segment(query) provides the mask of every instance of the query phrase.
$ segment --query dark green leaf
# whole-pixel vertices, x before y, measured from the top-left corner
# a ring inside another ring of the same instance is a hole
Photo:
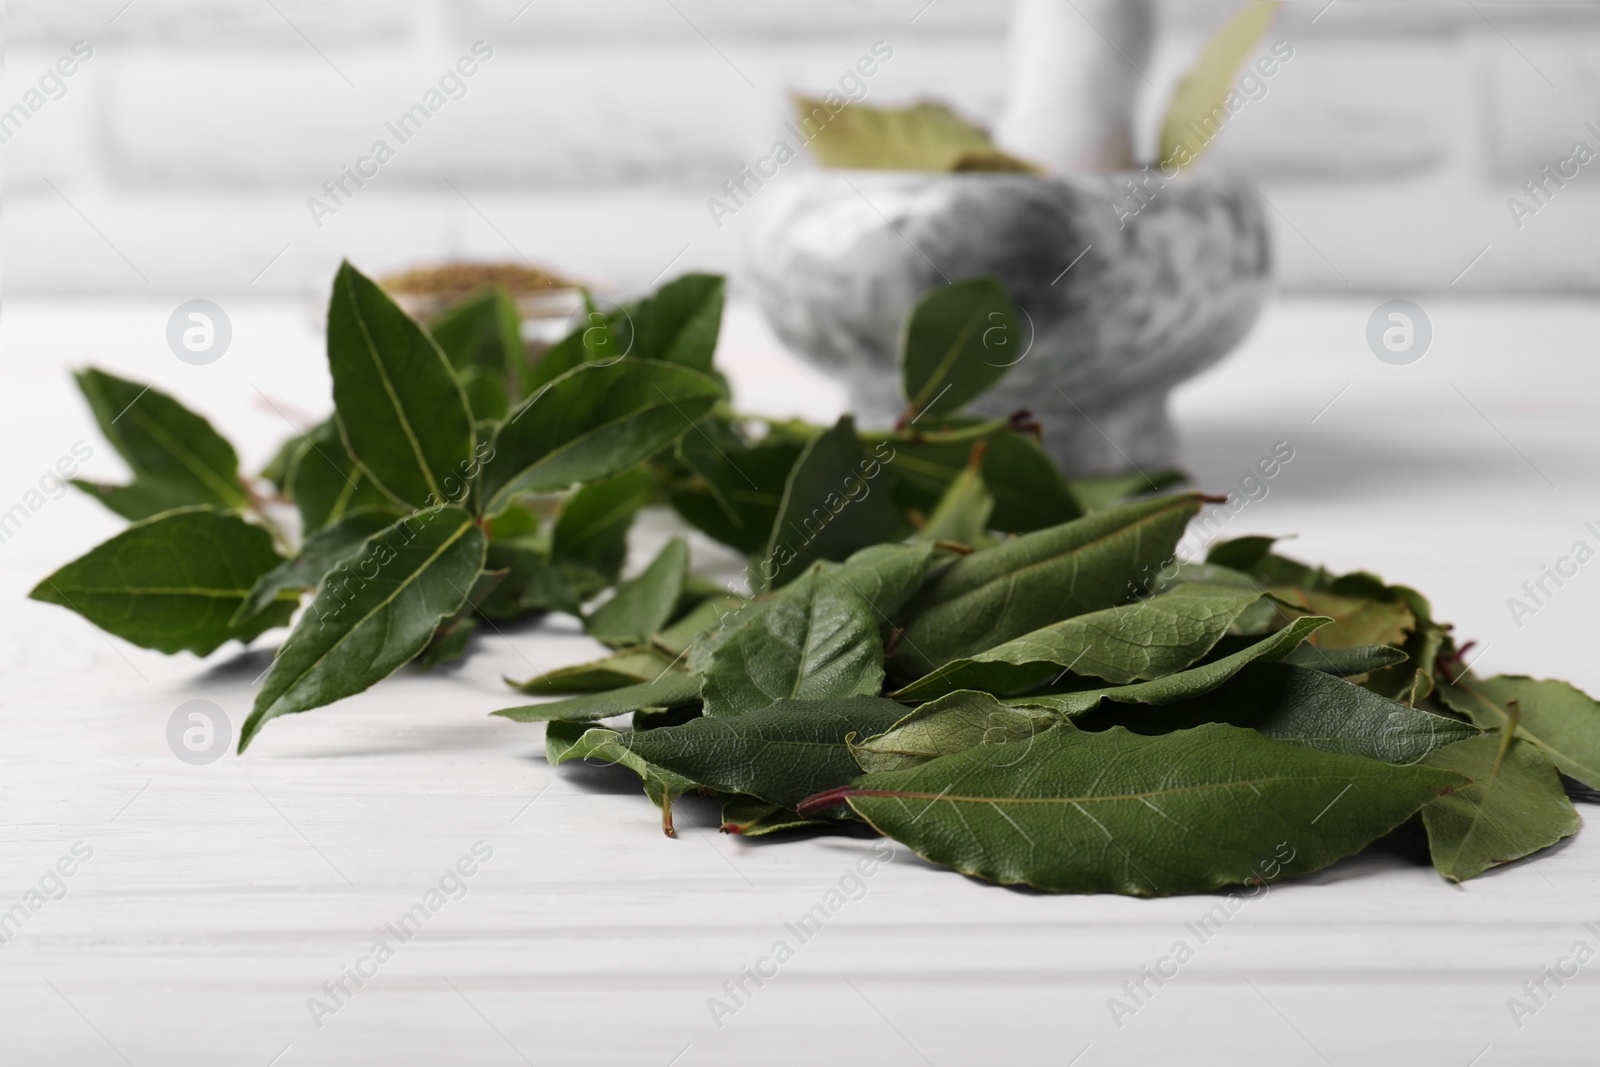
[[[1407,662],[1408,656],[1401,649],[1384,646],[1360,646],[1348,648],[1326,648],[1308,644],[1298,648],[1286,658],[1285,662],[1342,677],[1359,676]]]
[[[136,522],[176,508],[195,506],[197,494],[187,487],[146,480],[137,480],[127,485],[96,483],[81,479],[72,479],[71,484],[93,497],[114,513],[125,519]]]
[[[1060,727],[1018,743],[982,745],[907,770],[870,775],[799,810],[841,799],[876,828],[933,861],[999,884],[1025,884],[1054,892],[1114,892],[1150,897],[1197,892],[1263,878],[1264,864],[1276,860],[1283,875],[1295,877],[1326,866],[1386,834],[1439,794],[1468,784],[1462,775],[1416,766],[1399,766],[1288,745],[1233,726],[1212,725],[1150,738],[1117,728],[1100,734]]]
[[[238,625],[277,602],[284,592],[297,593],[314,588],[342,560],[351,554],[369,537],[393,525],[401,516],[395,508],[388,506],[358,508],[307,539],[293,558],[284,561],[257,579],[246,600],[239,608],[233,623]]]
[[[525,362],[519,315],[515,301],[502,287],[490,287],[471,295],[447,309],[428,323],[428,330],[457,372],[475,369],[486,372],[498,382],[503,392],[519,385]]]
[[[512,413],[495,438],[493,455],[484,474],[484,490],[491,513],[499,511],[518,493],[563,490],[577,482],[591,482],[614,476],[658,451],[703,418],[722,395],[718,384],[703,374],[670,364],[629,360],[608,366],[581,366],[547,385]]]
[[[768,542],[765,558],[757,565],[757,581],[774,589],[798,577],[816,560],[842,560],[861,549],[898,538],[900,522],[888,494],[872,481],[872,474],[882,469],[879,460],[867,458],[850,416],[845,415],[834,426],[813,438],[788,476],[780,508]]]
[[[510,396],[502,379],[497,373],[473,366],[459,373],[459,379],[473,419],[480,428],[486,423],[492,424],[504,419],[509,410]]]
[[[932,563],[934,548],[928,543],[901,544],[891,543],[871,546],[854,553],[841,564],[825,563],[822,569],[850,587],[872,607],[875,618],[882,622],[891,619],[920,588]]]
[[[902,393],[907,400],[907,416],[935,415],[959,410],[993,386],[1026,354],[1014,307],[999,277],[981,276],[957,281],[926,294],[913,308],[904,326],[900,357]]]
[[[337,521],[349,512],[371,506],[393,506],[393,501],[360,471],[346,449],[334,420],[330,418],[300,437],[285,474],[285,493],[295,504],[301,515],[303,531],[310,535]]]
[[[656,633],[666,625],[676,609],[688,571],[689,553],[687,542],[682,537],[673,537],[663,548],[654,561],[638,576],[618,586],[614,595],[587,617],[585,624],[588,633],[597,640],[614,647],[647,644]]]
[[[703,686],[708,716],[733,717],[757,711],[780,699],[814,700],[878,694],[883,680],[883,653],[878,627],[870,606],[850,586],[818,567],[784,589],[744,609],[712,647]]]
[[[425,330],[369,279],[345,261],[336,276],[328,314],[327,343],[337,421],[348,450],[374,482],[397,500],[419,508],[462,502],[477,470],[472,415],[447,359]]]
[[[1065,673],[1096,677],[1120,685],[1169,675],[1193,664],[1213,648],[1244,609],[1259,598],[1257,593],[1207,585],[1184,585],[1149,599],[1069,618],[1011,640],[979,654],[948,663],[894,694],[899,700],[925,700],[964,688],[1003,694],[1023,693]]]
[[[1132,497],[1160,491],[1190,480],[1184,472],[1174,469],[1162,469],[1155,471],[1093,477],[1079,477],[1068,482],[1068,487],[1084,512],[1101,511],[1123,503]]]
[[[459,612],[455,616],[441,624],[422,651],[416,658],[417,664],[425,670],[459,660],[465,656],[471,638],[480,623],[474,615]]]
[[[122,488],[140,490],[143,497],[155,496],[175,506],[208,504],[231,510],[243,508],[248,500],[238,476],[238,460],[233,448],[207,421],[161,390],[89,368],[74,375],[94,414],[101,431],[134,473],[134,486]],[[135,512],[134,497],[125,496],[111,498]]]
[[[628,532],[636,515],[651,499],[653,480],[648,469],[640,466],[611,478],[582,486],[567,499],[555,523],[551,538],[551,557],[556,561],[587,566],[612,581],[616,578],[626,558]]]
[[[845,784],[857,776],[858,769],[844,742],[850,734],[869,735],[886,730],[906,712],[903,706],[879,697],[853,697],[848,699],[779,701],[744,715],[726,719],[701,718],[676,726],[623,736],[618,742],[648,762],[720,791],[745,794],[790,809],[815,792]]]
[[[749,602],[742,597],[732,594],[727,594],[702,601],[653,637],[653,645],[675,657],[688,652],[687,662],[694,672],[698,656],[703,650],[707,653],[714,637],[720,634],[724,626],[731,624],[737,615]]]
[[[722,802],[721,816],[723,832],[748,837],[755,837],[785,830],[815,827],[819,825],[818,821],[802,819],[791,810],[748,796],[732,796]]]
[[[712,418],[679,440],[678,459],[694,476],[673,486],[670,493],[672,504],[686,520],[715,539],[752,555],[765,550],[779,512],[787,480],[806,445],[786,438],[744,447],[719,419]]]
[[[1189,495],[1131,504],[1094,514],[1064,525],[1028,534],[962,558],[931,579],[905,609],[904,637],[890,659],[897,675],[914,679],[952,660],[973,655],[1060,620],[1126,602],[1171,555],[1189,520],[1198,512],[1200,497]]]
[[[439,625],[464,603],[484,564],[486,538],[472,516],[461,508],[447,507],[414,514],[387,530],[368,539],[357,554],[348,558],[324,579],[309,608],[274,661],[241,732],[239,748],[242,752],[265,723],[279,716],[309,710],[365,690],[403,666],[424,649]]]
[[[647,796],[662,810],[662,827],[667,836],[675,836],[671,815],[671,802],[675,797],[698,788],[699,784],[662,768],[650,764],[619,743],[628,733],[593,727],[585,728],[578,724],[553,721],[547,728],[547,757],[554,766],[572,759],[591,759],[623,766],[640,776]]]
[[[597,309],[589,293],[585,291],[583,295],[585,306],[585,322],[548,349],[527,375],[524,392],[535,396],[539,389],[576,368],[587,365],[602,366],[609,365],[623,358],[626,353],[613,335],[606,315]]]
[[[1074,721],[1088,731],[1120,724],[1143,734],[1168,733],[1215,721],[1250,728],[1268,737],[1324,751],[1402,764],[1414,763],[1436,749],[1477,735],[1477,729],[1464,722],[1395,702],[1341,678],[1305,667],[1257,662],[1211,692],[1158,708],[1138,708],[1112,703]]]
[[[297,600],[289,595],[239,626],[231,621],[257,579],[281,562],[265,529],[205,506],[170,511],[135,524],[43,580],[29,595],[33,599],[70,608],[100,628],[142,647],[168,653],[186,650],[205,656],[229,639],[248,641],[268,629],[288,622]]]
[[[1534,679],[1524,676],[1502,675],[1486,679],[1467,677],[1438,687],[1435,694],[1447,707],[1469,717],[1474,724],[1485,730],[1504,727],[1508,721],[1507,705],[1517,700],[1521,714],[1517,735],[1539,745],[1562,772],[1593,788],[1600,788],[1600,705],[1584,692],[1563,681]]]
[[[1084,512],[1053,461],[1028,434],[1006,430],[984,437],[987,447],[981,459],[981,475],[995,502],[989,524],[992,529],[1020,534],[1053,526],[1081,517]],[[950,484],[968,467],[971,442],[896,442],[890,467],[894,475],[896,499],[903,508],[915,508],[926,513],[935,508]]]
[[[984,451],[983,441],[973,448],[968,466],[952,481],[945,494],[917,534],[917,539],[932,542],[950,542],[970,546],[980,546],[986,538],[995,501],[983,478],[980,465]]]
[[[1498,759],[1503,738],[1497,731],[1439,749],[1423,759],[1426,766],[1460,773],[1472,779],[1472,784],[1437,799],[1421,811],[1435,868],[1453,882],[1465,881],[1490,868],[1530,855],[1576,832],[1580,820],[1564,790],[1557,769],[1536,745],[1519,739],[1513,741],[1503,760]]]
[[[725,282],[719,275],[689,274],[673,280],[625,312],[631,324],[632,347],[628,351],[628,357],[674,363],[703,372],[710,372],[723,310]]]
[[[551,702],[500,709],[491,714],[523,722],[539,722],[556,721],[585,722],[596,721],[648,708],[670,708],[699,703],[701,684],[698,678],[677,670],[665,670],[651,681]]]

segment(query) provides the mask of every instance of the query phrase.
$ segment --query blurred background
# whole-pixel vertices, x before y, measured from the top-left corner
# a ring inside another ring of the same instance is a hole
[[[878,40],[893,47],[865,101],[881,108],[932,95],[981,123],[998,119],[1007,82],[1007,3],[987,0],[358,0],[15,0],[6,7],[4,280],[6,295],[301,295],[318,299],[341,256],[377,273],[448,257],[524,258],[621,291],[641,290],[668,267],[738,272],[742,217],[714,220],[705,202],[780,135],[791,90],[821,93]],[[1212,145],[1204,166],[1248,172],[1273,207],[1279,289],[1294,293],[1593,293],[1600,285],[1600,253],[1575,234],[1600,232],[1600,169],[1583,168],[1519,226],[1506,202],[1583,140],[1600,149],[1600,56],[1600,8],[1588,3],[1408,3],[1311,0],[1287,4],[1270,36],[1291,41],[1296,55]],[[1205,38],[1239,6],[1230,0],[1162,0],[1159,42],[1140,89],[1140,128],[1149,147],[1169,92]],[[479,40],[493,54],[404,145],[384,130]],[[306,203],[383,137],[396,154],[335,213],[315,218]],[[93,54],[20,117],[13,106],[80,40]]]

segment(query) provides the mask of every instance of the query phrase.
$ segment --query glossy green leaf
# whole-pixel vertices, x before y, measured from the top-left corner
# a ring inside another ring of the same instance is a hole
[[[1486,679],[1468,677],[1437,687],[1436,696],[1451,709],[1469,717],[1474,724],[1486,730],[1504,727],[1508,723],[1507,705],[1516,700],[1521,712],[1517,735],[1540,746],[1562,772],[1593,788],[1600,788],[1600,703],[1565,681],[1533,679],[1525,676],[1502,675]]]
[[[1062,715],[1041,708],[1004,705],[989,693],[962,689],[919,706],[881,734],[852,742],[849,747],[859,767],[868,773],[905,769],[982,744],[1005,744],[1028,739],[1064,722]],[[1027,749],[1020,747],[1011,751],[1024,759]]]
[[[430,669],[465,658],[471,638],[480,624],[478,618],[471,614],[458,611],[456,615],[442,623],[416,658],[417,666]]]
[[[470,413],[480,431],[505,418],[510,407],[510,395],[500,375],[475,366],[457,373]]]
[[[934,416],[960,410],[997,383],[1025,354],[1025,340],[1019,330],[1015,308],[998,276],[982,276],[956,281],[926,294],[912,309],[902,332],[900,358],[901,386],[908,418]]]
[[[609,579],[616,579],[626,558],[628,532],[638,512],[652,499],[653,480],[648,469],[641,466],[610,478],[584,485],[569,496],[554,524],[551,536],[551,558],[557,561],[588,566]]]
[[[897,692],[898,700],[926,700],[961,689],[978,689],[1000,694],[1019,694],[1067,673],[1100,678],[1119,686],[1172,674],[1198,661],[1219,641],[1243,610],[1259,598],[1254,592],[1204,585],[1184,585],[1149,599],[1062,620],[973,656],[950,662]]]
[[[308,536],[339,520],[349,512],[372,506],[394,506],[392,499],[380,489],[357,467],[340,436],[336,423],[331,417],[300,437],[286,469],[284,491],[300,512],[303,529]]]
[[[1513,741],[1502,760],[1499,755],[1503,739],[1497,731],[1442,748],[1426,757],[1424,763],[1433,768],[1460,773],[1472,779],[1472,784],[1435,800],[1421,810],[1434,866],[1441,874],[1455,882],[1465,881],[1491,868],[1535,853],[1578,831],[1579,818],[1565,792],[1555,766],[1536,744],[1519,739]]]
[[[249,641],[268,629],[287,623],[298,599],[287,594],[259,614],[236,626],[232,621],[256,580],[282,562],[266,529],[208,507],[192,507],[164,513],[131,526],[40,582],[29,594],[32,599],[68,607],[101,629],[135,644],[169,654],[186,650],[205,656],[230,639]]]
[[[721,276],[705,274],[688,274],[671,281],[643,300],[625,309],[622,315],[632,342],[628,357],[673,363],[703,372],[711,371],[723,311],[725,282]],[[624,332],[614,323],[613,332]]]
[[[746,794],[792,810],[806,796],[850,782],[859,772],[844,740],[851,734],[872,735],[890,727],[906,710],[895,702],[875,697],[854,697],[845,699],[780,701],[735,718],[698,718],[677,726],[623,736],[618,742],[648,762],[719,791]]]
[[[115,514],[130,521],[137,522],[177,508],[194,506],[198,503],[216,506],[210,501],[197,501],[198,494],[186,487],[140,479],[126,485],[97,483],[82,479],[72,479],[71,484],[91,496]]]
[[[596,481],[619,474],[668,445],[708,413],[722,394],[720,385],[703,374],[671,364],[629,360],[605,366],[581,366],[548,384],[511,414],[494,440],[494,454],[484,473],[484,491],[491,514],[500,510],[516,495],[529,492],[563,490],[576,483]]]
[[[650,681],[550,702],[500,709],[491,714],[521,722],[541,722],[556,721],[585,722],[596,721],[648,708],[671,708],[699,703],[701,696],[701,683],[698,678],[677,670],[664,670]]]
[[[1294,858],[1280,865],[1284,876],[1299,876],[1326,866],[1386,834],[1436,796],[1467,784],[1465,776],[1424,767],[1394,765],[1289,745],[1234,726],[1212,725],[1151,738],[1116,728],[1099,734],[1061,727],[1019,743],[983,745],[906,770],[870,775],[798,809],[803,813],[841,799],[874,827],[930,860],[1000,884],[1025,884],[1053,892],[1113,892],[1149,897],[1202,891],[1262,878],[1262,867],[1286,844]]]
[[[1115,687],[1092,687],[1057,693],[1035,694],[1006,700],[1010,705],[1042,707],[1070,716],[1076,716],[1100,706],[1105,701],[1127,704],[1165,705],[1194,698],[1212,691],[1251,664],[1276,662],[1287,656],[1320,626],[1327,624],[1328,620],[1316,617],[1303,617],[1284,628],[1241,648],[1177,673],[1150,681]]]
[[[671,503],[686,520],[715,539],[750,555],[765,551],[779,513],[787,480],[805,448],[805,442],[780,438],[745,447],[720,420],[707,419],[695,433],[686,434],[678,443],[678,458],[691,475],[671,487]]]
[[[333,524],[307,538],[295,556],[280,563],[257,579],[244,603],[239,608],[234,619],[236,625],[267,609],[285,593],[297,594],[316,587],[339,562],[351,554],[369,537],[391,526],[402,517],[398,510],[390,506],[361,508],[350,512]]]
[[[1256,663],[1245,668],[1219,688],[1185,701],[1156,708],[1133,708],[1112,703],[1074,720],[1079,727],[1092,730],[1120,724],[1141,733],[1168,733],[1215,721],[1250,728],[1268,737],[1320,750],[1402,764],[1414,763],[1438,748],[1477,736],[1479,731],[1468,723],[1390,700],[1344,679],[1315,670],[1283,663]]]
[[[584,319],[573,331],[550,347],[533,366],[526,376],[525,392],[533,396],[545,385],[581,366],[604,366],[617,362],[627,354],[611,331],[607,315],[598,309],[586,290],[583,294],[585,309]]]
[[[114,511],[113,500],[134,514],[146,509],[152,497],[173,506],[207,504],[235,511],[245,506],[248,498],[239,480],[237,455],[231,445],[203,418],[163,391],[89,368],[74,375],[105,437],[133,472],[135,482],[120,494],[98,494]]]
[[[473,417],[446,357],[424,328],[402,310],[381,288],[345,261],[336,276],[328,313],[327,343],[337,423],[351,455],[374,482],[396,500],[415,507],[431,507],[464,501],[468,481],[476,474]]]
[[[763,558],[756,566],[756,579],[774,589],[796,578],[817,560],[843,560],[861,549],[899,538],[900,522],[887,491],[872,478],[872,472],[881,471],[880,457],[869,459],[856,433],[853,418],[848,415],[810,441],[786,480],[783,498]]]
[[[1186,168],[1203,153],[1217,132],[1220,114],[1223,123],[1232,112],[1231,102],[1240,96],[1236,84],[1240,68],[1255,50],[1278,12],[1281,3],[1251,0],[1208,41],[1195,65],[1179,83],[1168,106],[1160,136],[1159,161],[1163,167]]]
[[[674,666],[674,658],[648,646],[622,649],[598,660],[541,673],[521,682],[507,681],[512,687],[530,695],[557,696],[606,692],[657,679]]]
[[[306,612],[275,659],[241,732],[239,748],[242,752],[263,726],[274,718],[315,708],[360,692],[393,673],[423,650],[442,621],[452,616],[466,600],[484,564],[486,538],[472,516],[462,508],[448,507],[413,514],[397,525],[368,539],[361,550],[326,576]]]
[[[713,647],[704,673],[703,690],[709,717],[734,717],[757,711],[780,699],[814,700],[878,694],[883,681],[883,650],[873,609],[847,584],[818,567],[773,595],[746,608]]]
[[[903,677],[917,678],[953,660],[968,657],[1060,620],[1126,602],[1172,554],[1190,519],[1198,512],[1200,497],[1188,495],[1131,504],[1022,536],[962,558],[932,578],[904,610],[903,639],[892,655],[893,672]]]

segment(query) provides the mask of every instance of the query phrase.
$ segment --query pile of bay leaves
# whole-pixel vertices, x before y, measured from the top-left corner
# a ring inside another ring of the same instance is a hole
[[[1269,538],[1215,544],[1205,562],[1179,562],[1179,540],[1210,498],[1195,493],[1153,498],[1175,475],[1069,480],[1048,456],[1027,413],[985,420],[965,411],[1016,362],[1017,314],[996,279],[958,280],[920,301],[901,332],[904,415],[886,431],[738,415],[712,359],[722,318],[723,280],[690,274],[627,306],[588,311],[565,339],[530,357],[511,298],[486,289],[423,325],[348,263],[336,276],[327,324],[334,415],[293,435],[259,477],[242,476],[235,450],[205,419],[158,390],[93,369],[78,377],[101,428],[134,475],[126,485],[75,483],[133,524],[41,582],[31,596],[76,611],[104,630],[152,650],[205,654],[292,623],[240,735],[241,752],[269,721],[357,694],[409,664],[426,668],[467,654],[475,629],[552,611],[573,614],[612,654],[520,683],[538,701],[496,714],[544,724],[550,761],[603,760],[635,771],[672,833],[672,799],[694,791],[720,800],[725,830],[751,835],[864,822],[929,859],[988,880],[1061,891],[1165,895],[1304,874],[1357,851],[1420,815],[1438,870],[1458,881],[1551,845],[1577,829],[1567,783],[1600,787],[1600,706],[1565,682],[1473,677],[1423,596],[1364,573],[1335,575],[1282,558]],[[633,517],[655,503],[749,561],[730,588],[692,574],[688,540],[675,536],[640,574],[620,581]]]

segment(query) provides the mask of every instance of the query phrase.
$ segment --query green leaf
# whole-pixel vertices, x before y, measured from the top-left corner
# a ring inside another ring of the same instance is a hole
[[[636,515],[652,499],[653,479],[648,468],[638,467],[605,480],[584,485],[569,496],[555,522],[551,537],[551,558],[558,561],[590,567],[611,582],[618,575],[626,558],[628,532]]]
[[[337,521],[349,512],[371,506],[394,506],[391,498],[380,490],[356,465],[340,436],[336,422],[331,417],[300,437],[286,469],[284,492],[295,504],[301,515],[303,531],[310,535]]]
[[[1326,648],[1309,644],[1298,647],[1286,658],[1285,662],[1342,677],[1359,676],[1407,662],[1408,656],[1401,649],[1384,646],[1361,646],[1346,648]]]
[[[1320,626],[1327,624],[1328,620],[1316,617],[1305,617],[1296,620],[1289,626],[1245,647],[1183,671],[1154,680],[1121,687],[1098,687],[1058,693],[1036,694],[1006,700],[1009,705],[1047,708],[1068,716],[1080,715],[1099,706],[1105,701],[1127,704],[1165,705],[1193,698],[1212,691],[1251,664],[1276,662],[1287,656]]]
[[[348,513],[338,521],[308,538],[294,557],[280,563],[257,579],[244,603],[240,605],[232,623],[237,625],[265,610],[280,599],[280,595],[287,592],[296,594],[316,587],[337,564],[351,554],[369,537],[393,525],[401,516],[394,507],[380,506],[358,509]]]
[[[368,539],[359,553],[348,558],[324,579],[309,608],[274,661],[241,732],[239,747],[241,753],[265,723],[282,715],[301,712],[359,693],[399,669],[424,649],[442,620],[452,616],[466,600],[484,564],[486,538],[472,516],[462,508],[448,507],[413,514],[391,528]]]
[[[500,709],[491,714],[521,722],[539,722],[558,721],[581,722],[596,721],[648,708],[672,708],[699,703],[701,696],[701,680],[678,670],[664,670],[651,681],[551,702]]]
[[[1535,744],[1517,739],[1500,759],[1503,737],[1496,731],[1431,752],[1423,762],[1433,768],[1460,773],[1472,779],[1472,784],[1437,799],[1421,809],[1434,865],[1441,874],[1455,882],[1465,881],[1493,867],[1534,853],[1578,831],[1579,817],[1566,795],[1555,767]]]
[[[675,657],[689,652],[687,662],[693,673],[698,653],[703,649],[708,649],[713,640],[749,602],[742,597],[732,594],[727,594],[702,601],[653,637],[653,645]]]
[[[899,700],[924,700],[962,689],[977,689],[1003,694],[1021,693],[1067,673],[1096,677],[1120,685],[1170,675],[1194,663],[1211,650],[1245,609],[1259,598],[1255,592],[1206,585],[1184,585],[1147,600],[1069,618],[1017,638],[973,656],[951,662],[895,693]]]
[[[669,499],[685,520],[717,540],[749,555],[765,551],[780,509],[787,480],[805,448],[805,443],[784,438],[764,441],[746,448],[721,420],[713,418],[700,425],[699,432],[687,434],[678,442],[678,459],[693,476],[672,486]]]
[[[577,482],[591,482],[614,476],[662,449],[704,417],[722,395],[721,386],[703,374],[670,364],[630,360],[605,366],[580,366],[550,383],[513,412],[495,438],[493,455],[484,473],[484,493],[490,514],[499,511],[518,493],[563,490]]]
[[[937,506],[917,534],[917,539],[932,542],[950,542],[970,546],[979,546],[986,540],[995,501],[982,476],[981,463],[986,444],[981,441],[973,446],[968,466],[950,485]]]
[[[1147,472],[1076,478],[1067,483],[1070,491],[1084,513],[1109,509],[1125,502],[1130,498],[1160,491],[1190,480],[1184,472],[1174,469],[1163,469]]]
[[[1126,602],[1171,555],[1187,524],[1200,508],[1200,497],[1187,495],[1131,504],[1087,516],[1067,524],[1031,533],[964,557],[933,578],[904,610],[903,639],[890,658],[895,674],[915,679],[952,660],[970,656],[1060,620]]]
[[[875,774],[800,807],[801,813],[842,800],[877,829],[932,861],[999,884],[1025,884],[1053,892],[1114,892],[1143,896],[1195,893],[1263,878],[1264,865],[1293,851],[1279,869],[1289,877],[1323,868],[1392,830],[1437,795],[1468,784],[1462,775],[1423,767],[1394,765],[1288,745],[1236,727],[1210,725],[1152,738],[1117,729],[1098,734],[1061,727],[1013,744],[985,744],[907,770]]]
[[[429,322],[428,330],[457,372],[475,369],[485,372],[496,380],[504,391],[517,388],[526,365],[519,314],[515,301],[505,289],[495,286],[476,292],[448,308]]]
[[[465,656],[471,637],[478,628],[479,620],[471,614],[460,612],[441,624],[422,651],[416,657],[417,664],[425,670],[459,660]]]
[[[989,522],[990,529],[1023,534],[1070,521],[1085,513],[1054,462],[1030,435],[1006,430],[983,438],[987,446],[980,463],[982,479],[994,499],[994,510]],[[948,487],[970,464],[970,442],[895,442],[891,469],[894,473],[896,501],[904,508],[915,508],[926,513],[937,507]]]
[[[1468,677],[1437,687],[1436,696],[1449,708],[1467,716],[1474,724],[1485,730],[1504,727],[1509,719],[1506,705],[1516,700],[1520,710],[1518,735],[1540,746],[1562,772],[1593,788],[1600,789],[1600,705],[1585,693],[1564,681],[1533,679],[1525,676],[1502,675],[1486,679]]]
[[[1212,692],[1156,709],[1112,704],[1074,720],[1080,728],[1094,730],[1120,724],[1141,733],[1169,733],[1216,721],[1252,729],[1268,737],[1324,751],[1402,764],[1414,763],[1436,749],[1476,736],[1478,731],[1467,723],[1393,701],[1334,675],[1280,662],[1252,664]]]
[[[850,745],[853,757],[864,772],[871,773],[905,769],[982,744],[1003,744],[1030,738],[1063,722],[1061,715],[1040,708],[1008,706],[986,692],[961,690],[921,705],[885,732]],[[1027,749],[1012,750],[1025,755]]]
[[[674,536],[663,548],[652,563],[638,576],[618,586],[615,595],[586,618],[586,628],[591,637],[614,647],[645,644],[672,618],[682,592],[689,565],[689,550],[686,540]]]
[[[841,563],[825,563],[820,565],[822,570],[847,585],[869,604],[877,620],[886,621],[896,615],[904,605],[920,588],[933,561],[934,546],[927,543],[898,544],[890,543],[871,546],[856,552]]]
[[[1276,586],[1267,591],[1281,600],[1297,606],[1306,613],[1332,618],[1334,622],[1318,632],[1315,641],[1318,646],[1347,648],[1371,645],[1403,645],[1416,625],[1416,620],[1406,604],[1396,601],[1390,602],[1364,597],[1341,596],[1334,593],[1287,586]]]
[[[1236,95],[1235,82],[1240,68],[1256,48],[1276,15],[1280,4],[1253,0],[1227,22],[1206,45],[1196,64],[1176,87],[1164,119],[1160,139],[1159,158],[1162,166],[1187,167],[1204,152],[1217,128],[1217,115],[1228,116],[1228,100]]]
[[[96,483],[81,479],[72,479],[71,484],[93,497],[115,514],[130,521],[137,522],[174,509],[196,505],[197,494],[187,487],[146,480],[137,480],[127,485]]]
[[[826,168],[922,171],[952,171],[960,169],[1035,170],[1032,165],[998,151],[985,130],[968,122],[943,105],[923,101],[903,109],[882,109],[854,103],[832,107],[824,101],[794,96],[798,123],[819,163]]]
[[[748,837],[762,836],[779,831],[819,826],[817,821],[802,819],[791,810],[748,796],[732,796],[723,801],[721,810],[722,832]]]
[[[808,795],[849,782],[859,774],[845,742],[847,735],[881,733],[901,717],[906,709],[894,702],[873,696],[842,699],[780,701],[735,718],[697,718],[681,725],[625,735],[618,742],[644,760],[718,791],[746,794],[791,810]]]
[[[619,743],[628,733],[599,728],[584,728],[576,723],[552,722],[547,728],[547,758],[555,766],[573,759],[592,759],[623,766],[640,776],[647,796],[662,810],[662,825],[667,837],[676,836],[671,817],[671,803],[674,798],[699,787],[698,783],[648,763]]]
[[[523,682],[508,682],[512,687],[530,695],[553,696],[607,692],[639,683],[650,682],[662,676],[674,663],[673,658],[649,647],[624,648],[599,660],[545,672]]]
[[[945,414],[961,409],[996,384],[1025,353],[1014,306],[1000,278],[985,275],[953,282],[930,292],[916,303],[904,324],[900,355],[901,389],[907,403],[905,418]]]
[[[202,417],[159,389],[89,368],[74,375],[82,392],[88,401],[103,434],[133,472],[135,485],[124,487],[124,495],[101,496],[110,507],[113,500],[135,513],[143,508],[133,502],[157,497],[171,506],[207,504],[231,510],[243,509],[248,499],[239,480],[237,455],[231,445]],[[137,490],[138,498],[127,494]]]
[[[703,692],[709,717],[735,717],[757,711],[780,699],[816,700],[878,694],[883,681],[883,650],[872,608],[849,585],[818,567],[776,594],[745,609],[714,646],[704,671]]]
[[[842,560],[862,549],[899,538],[900,522],[888,494],[872,482],[871,474],[882,470],[878,459],[867,459],[850,415],[842,416],[835,426],[817,435],[808,444],[788,476],[777,518],[773,525],[764,559],[757,564],[757,580],[774,589],[797,577],[817,560]]]
[[[667,283],[650,296],[625,310],[631,329],[632,345],[627,354],[631,358],[654,360],[682,365],[701,372],[710,372],[724,306],[725,280],[720,275],[688,274]]]
[[[458,373],[458,378],[475,424],[481,427],[485,424],[493,424],[504,419],[508,412],[510,403],[510,395],[502,379],[497,373],[472,366]]]
[[[141,646],[170,654],[184,650],[205,656],[230,639],[248,642],[269,628],[285,624],[295,609],[295,598],[284,598],[239,626],[231,621],[257,579],[281,561],[266,530],[206,506],[170,511],[135,524],[53,573],[30,592],[31,599],[68,607],[101,629]]]
[[[431,507],[464,501],[468,482],[477,472],[472,413],[444,354],[430,336],[377,285],[345,261],[336,276],[328,314],[327,345],[338,428],[352,456],[377,485],[396,500],[417,507]]]

